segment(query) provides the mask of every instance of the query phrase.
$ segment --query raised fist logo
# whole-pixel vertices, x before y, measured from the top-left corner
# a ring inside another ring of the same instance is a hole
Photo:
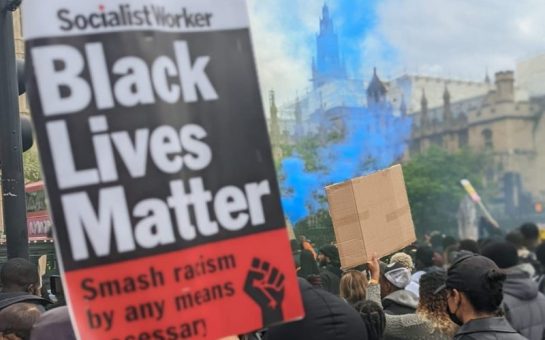
[[[285,288],[284,275],[277,268],[271,267],[269,263],[254,257],[245,281],[244,290],[261,308],[263,325],[269,324],[283,320],[282,311],[282,303],[284,298]]]

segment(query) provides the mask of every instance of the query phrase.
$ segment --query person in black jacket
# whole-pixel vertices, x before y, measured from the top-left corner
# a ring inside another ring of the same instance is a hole
[[[531,252],[535,252],[536,247],[539,245],[539,230],[538,226],[534,223],[529,222],[522,224],[519,228],[519,229],[524,238],[525,245],[527,249]]]
[[[340,292],[339,288],[340,284],[340,279],[342,272],[340,268],[340,262],[338,249],[333,245],[327,245],[319,249],[318,259],[321,267],[320,272],[321,285],[324,289],[333,294],[338,296]]]
[[[536,280],[538,284],[539,290],[541,293],[545,294],[545,243],[541,243],[536,249],[536,256],[541,265],[542,273]]]
[[[356,310],[343,300],[327,292],[320,288],[313,287],[310,283],[299,277],[299,284],[305,312],[305,317],[301,320],[297,321],[270,327],[265,337],[266,340],[280,340],[301,339],[324,340],[364,340],[368,339],[368,334],[366,325]]]
[[[386,317],[384,312],[381,306],[377,303],[373,301],[369,300],[363,300],[365,301],[360,301],[355,304],[354,307],[359,313],[362,319],[366,325],[368,333],[367,334],[369,339],[382,339],[386,328]]]
[[[545,296],[538,291],[538,284],[529,277],[528,273],[518,267],[519,259],[516,247],[512,244],[508,242],[492,242],[482,249],[482,255],[492,259],[498,266],[506,272],[506,280],[503,287],[503,302],[502,306],[505,312],[507,319],[513,328],[530,340],[541,340],[545,338]]]
[[[40,297],[40,280],[37,266],[25,259],[21,258],[14,258],[7,261],[2,267],[0,271],[0,281],[2,288],[0,295],[0,310],[16,303],[25,302],[33,303],[38,305],[40,310],[45,311],[44,306],[50,303],[49,301]]]
[[[503,298],[502,287],[506,276],[491,259],[478,255],[467,255],[461,257],[454,262],[448,270],[446,284],[437,289],[436,294],[443,289],[447,289],[447,312],[452,321],[461,326],[453,338],[456,340],[493,340],[521,340],[525,338],[514,330],[504,317],[499,316],[499,309]]]

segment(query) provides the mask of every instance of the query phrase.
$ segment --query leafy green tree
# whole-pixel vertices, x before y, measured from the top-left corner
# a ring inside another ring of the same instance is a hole
[[[42,176],[41,173],[41,169],[39,161],[38,156],[37,148],[34,146],[23,154],[24,177],[26,183],[35,182],[41,180]]]
[[[327,209],[320,209],[315,213],[300,221],[295,226],[294,233],[298,236],[303,235],[314,243],[317,249],[323,246],[335,241],[334,232],[331,219]]]
[[[443,149],[432,147],[426,152],[416,156],[404,165],[404,174],[413,218],[417,232],[419,236],[431,231],[436,230],[452,235],[457,235],[457,213],[460,201],[466,194],[459,181],[465,178],[470,180],[479,193],[485,197],[496,189],[490,186],[483,188],[483,179],[488,169],[493,166],[491,156],[486,154],[476,152],[465,149],[454,153],[450,153]]]

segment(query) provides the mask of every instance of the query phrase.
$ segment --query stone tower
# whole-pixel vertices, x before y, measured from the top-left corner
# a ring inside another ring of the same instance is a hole
[[[451,100],[450,93],[446,85],[444,90],[443,97],[443,104],[444,109],[443,114],[443,118],[444,122],[448,124],[452,121],[453,115],[452,117]]]
[[[428,103],[424,89],[422,92],[421,103],[421,121],[420,125],[421,128],[425,128],[427,127],[429,123],[428,110]]]
[[[377,74],[376,68],[374,68],[373,76],[371,81],[367,89],[367,99],[368,107],[372,108],[380,105],[384,105],[386,102],[386,95],[387,91],[385,86],[379,78]]]
[[[294,111],[295,125],[295,140],[298,141],[304,136],[304,128],[302,118],[302,111],[299,97],[297,97]]]
[[[271,143],[273,155],[276,161],[282,159],[282,153],[281,144],[283,143],[280,128],[278,113],[278,109],[275,102],[275,94],[272,89],[269,94],[269,102],[270,106],[269,113],[270,111],[269,131],[269,135]]]
[[[338,36],[335,31],[332,19],[327,4],[324,4],[322,11],[322,16],[320,20],[320,31],[316,39],[316,59],[312,61],[312,75],[313,85],[315,89],[328,82],[335,79],[346,79],[346,71],[340,56]]]

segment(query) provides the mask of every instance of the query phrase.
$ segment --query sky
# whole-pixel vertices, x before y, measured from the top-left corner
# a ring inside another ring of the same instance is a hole
[[[545,26],[542,21],[545,16],[545,0],[524,0],[508,1],[484,0],[327,0],[328,5],[334,17],[334,23],[341,36],[341,44],[349,73],[354,78],[368,80],[375,65],[382,78],[388,79],[405,72],[472,80],[483,80],[487,70],[491,75],[498,70],[514,69],[517,61],[545,52]],[[274,88],[279,103],[289,101],[309,87],[310,65],[315,49],[315,34],[317,33],[323,0],[248,0],[253,42],[263,94]]]

